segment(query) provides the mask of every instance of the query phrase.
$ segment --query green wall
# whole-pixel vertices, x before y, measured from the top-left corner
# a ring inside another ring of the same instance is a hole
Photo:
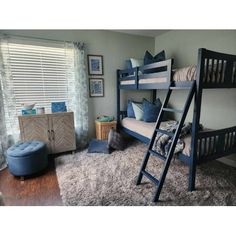
[[[86,53],[91,54],[98,54],[104,56],[104,76],[103,76],[105,84],[105,97],[101,98],[89,98],[89,129],[90,137],[94,137],[95,133],[94,120],[98,115],[116,115],[116,70],[124,68],[125,59],[132,57],[137,58],[142,58],[146,49],[154,52],[155,39],[154,38],[131,35],[115,32],[103,30],[11,30],[0,31],[0,32],[14,35],[27,36],[49,39],[72,41],[81,41],[86,43]],[[124,101],[129,97],[143,97],[150,98],[150,93],[145,92],[139,93],[126,92],[124,95],[122,92],[122,100]]]
[[[174,58],[174,67],[177,68],[197,64],[197,60],[198,48],[204,48],[232,54],[236,54],[236,30],[174,30],[166,33],[155,38],[155,51],[156,53],[164,49],[166,52],[168,58]],[[201,123],[205,125],[206,127],[214,129],[228,127],[236,125],[236,89],[223,89],[219,90],[204,90],[203,95]],[[171,103],[172,106],[183,107],[183,92],[180,91],[175,93]],[[162,98],[165,96],[165,92],[161,91],[157,94]],[[192,120],[191,111],[186,119]]]
[[[174,58],[174,67],[178,68],[191,65],[197,65],[197,60],[198,48],[203,47],[209,49],[227,53],[236,54],[236,31],[214,30],[174,30],[166,33],[155,38],[155,51],[156,53],[163,49],[165,50],[168,58]],[[236,99],[236,89],[222,89],[220,90],[204,90],[203,95],[202,112],[201,121],[210,128],[226,127],[235,125],[236,117],[236,107],[235,103]],[[178,91],[171,101],[173,106],[182,106],[183,98],[183,91]],[[166,94],[162,91],[158,91],[158,95],[162,97]],[[191,120],[192,117],[189,113],[188,120]],[[223,116],[222,114],[227,114]]]
[[[157,52],[163,49],[165,49],[168,58],[175,58],[175,64],[174,62],[175,67],[181,67],[189,65],[195,65],[197,62],[197,56],[198,48],[206,48],[211,50],[215,50],[221,52],[236,54],[236,30],[174,30],[163,34],[155,38],[155,51]]]

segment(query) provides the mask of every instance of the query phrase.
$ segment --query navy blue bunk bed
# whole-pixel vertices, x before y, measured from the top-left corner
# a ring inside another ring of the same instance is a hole
[[[198,61],[195,81],[196,79],[196,90],[194,98],[194,109],[192,125],[191,152],[190,157],[179,152],[178,158],[189,166],[189,183],[188,187],[189,191],[195,190],[195,186],[196,166],[205,162],[217,159],[221,157],[236,153],[236,126],[224,129],[209,131],[199,131],[199,123],[201,114],[202,90],[205,89],[236,88],[236,55],[231,55],[212,51],[202,48],[200,48],[198,52]],[[118,129],[119,129],[145,143],[149,143],[150,139],[140,134],[134,132],[126,128],[121,126],[121,120],[127,116],[127,111],[120,111],[120,90],[151,90],[153,94],[153,101],[156,97],[156,90],[161,89],[167,89],[170,87],[183,88],[189,86],[190,81],[175,82],[172,78],[172,69],[173,59],[163,61],[127,70],[117,70],[117,119]]]

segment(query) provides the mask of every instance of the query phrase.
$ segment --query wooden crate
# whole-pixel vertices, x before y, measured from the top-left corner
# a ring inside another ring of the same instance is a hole
[[[103,122],[95,121],[96,127],[96,138],[99,140],[106,140],[108,139],[108,135],[111,128],[115,129],[116,131],[116,126],[117,122],[116,121],[108,122]]]

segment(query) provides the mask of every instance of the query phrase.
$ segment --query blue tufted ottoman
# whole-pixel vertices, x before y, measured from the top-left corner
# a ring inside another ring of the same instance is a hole
[[[46,168],[48,164],[47,149],[47,147],[45,143],[40,141],[28,141],[26,142],[22,142],[15,145],[14,145],[7,150],[7,160],[8,166],[10,173],[14,175],[15,176],[25,176],[29,175],[34,174]]]

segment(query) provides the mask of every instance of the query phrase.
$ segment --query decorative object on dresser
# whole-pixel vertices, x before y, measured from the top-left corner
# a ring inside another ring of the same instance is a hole
[[[22,109],[21,111],[22,115],[35,115],[36,113],[36,109],[33,109],[36,103],[31,104],[27,104],[26,103],[22,104]]]
[[[36,103],[31,104],[27,104],[26,103],[22,104],[24,110],[32,110],[34,107]]]
[[[66,112],[67,110],[67,106],[66,108],[65,102],[52,102],[51,105],[51,111],[54,112]]]
[[[36,109],[24,109],[22,110],[21,111],[22,115],[36,115]]]
[[[108,136],[110,129],[114,128],[112,129],[116,130],[116,126],[117,122],[116,121],[106,122],[101,122],[97,120],[95,121],[96,127],[96,138],[99,140],[107,140],[108,138]]]
[[[45,114],[45,108],[43,107],[39,107],[36,109],[36,113],[40,115],[41,114]]]
[[[74,122],[74,112],[59,112],[57,113],[37,115],[20,116],[18,117],[19,121],[21,137],[21,140],[24,141],[38,140],[42,141],[46,143],[50,154],[59,153],[69,151],[75,151],[76,149],[75,133]]]

